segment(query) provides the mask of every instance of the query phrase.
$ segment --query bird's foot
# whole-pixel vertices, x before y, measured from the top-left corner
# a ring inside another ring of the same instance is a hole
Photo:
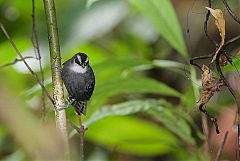
[[[60,108],[57,108],[58,111],[60,111],[68,108],[72,105],[75,100],[76,99],[73,99],[69,97],[68,96],[67,101],[68,103],[63,105],[59,105]]]

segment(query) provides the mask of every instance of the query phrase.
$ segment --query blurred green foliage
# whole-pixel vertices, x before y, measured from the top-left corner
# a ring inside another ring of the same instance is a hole
[[[87,53],[96,76],[96,88],[88,106],[88,114],[82,118],[87,129],[85,137],[86,145],[86,159],[99,161],[130,160],[140,160],[144,161],[159,160],[185,160],[193,161],[208,160],[203,154],[202,144],[204,137],[190,114],[195,106],[197,99],[193,90],[198,90],[194,82],[187,81],[185,74],[188,68],[185,64],[189,58],[183,35],[173,4],[170,0],[159,1],[155,0],[130,0],[126,1],[116,0],[57,0],[56,5],[62,57],[63,62],[79,51]],[[41,89],[22,63],[20,62],[15,65],[0,69],[0,82],[25,103],[25,107],[16,107],[31,111],[40,120],[46,120],[42,123],[54,122],[54,111],[50,103],[46,99],[47,111],[45,116],[40,117],[42,110]],[[20,51],[26,56],[34,56],[31,41],[31,1],[9,0],[0,0],[0,19],[4,24]],[[45,77],[45,84],[48,90],[51,91],[51,81],[48,46],[44,11],[42,1],[36,1],[36,22],[39,38]],[[0,124],[0,160],[7,161],[21,161],[29,157],[22,146],[15,143],[7,126]],[[0,65],[11,62],[17,55],[1,32],[0,34]],[[70,138],[75,140],[70,143],[78,145],[78,135],[69,127]],[[72,109],[67,109],[67,117],[76,123],[76,116]],[[31,59],[27,59],[34,70],[39,73],[38,63]],[[78,158],[78,153],[72,156]],[[10,143],[5,142],[11,138]],[[2,103],[0,108],[5,107]],[[12,145],[10,147],[4,144]]]

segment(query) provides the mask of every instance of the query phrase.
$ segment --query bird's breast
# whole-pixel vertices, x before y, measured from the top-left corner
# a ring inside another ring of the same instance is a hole
[[[81,73],[86,73],[87,69],[87,67],[83,67],[79,65],[72,65],[71,67],[70,65],[70,70],[74,71],[72,72]]]

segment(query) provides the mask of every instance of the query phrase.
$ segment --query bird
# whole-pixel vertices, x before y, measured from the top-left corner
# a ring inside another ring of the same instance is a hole
[[[69,107],[71,105],[73,106],[77,114],[79,115],[83,114],[86,115],[86,106],[87,102],[91,97],[93,93],[95,85],[95,76],[93,71],[89,63],[89,57],[84,53],[80,52],[76,54],[71,58],[65,62],[64,61],[62,71],[61,73],[63,82],[69,95],[67,101],[68,99],[68,103],[69,104],[65,105],[64,109]]]

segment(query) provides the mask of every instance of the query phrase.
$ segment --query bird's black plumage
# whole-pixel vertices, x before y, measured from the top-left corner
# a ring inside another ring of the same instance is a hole
[[[70,100],[75,100],[72,102],[72,106],[74,106],[78,114],[84,113],[85,109],[86,101],[90,99],[93,93],[94,88],[95,84],[95,78],[94,73],[92,69],[89,64],[87,55],[83,53],[78,53],[75,55],[70,59],[66,61],[63,65],[62,74],[62,78],[69,95]]]

